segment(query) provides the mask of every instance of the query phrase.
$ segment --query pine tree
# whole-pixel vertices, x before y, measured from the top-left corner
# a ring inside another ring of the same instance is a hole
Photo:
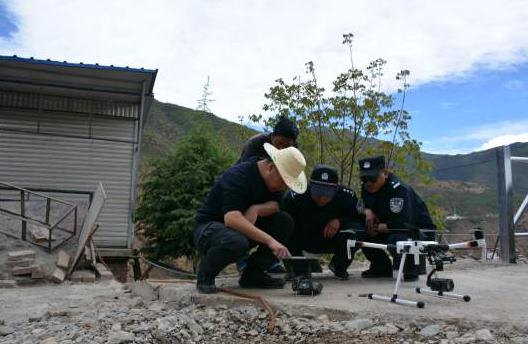
[[[173,149],[163,157],[152,161],[142,180],[137,212],[137,220],[143,224],[145,244],[143,252],[146,256],[159,260],[167,258],[176,258],[185,256],[194,260],[196,253],[192,238],[194,227],[194,218],[197,209],[205,198],[215,180],[235,159],[235,155],[224,145],[219,144],[219,138],[215,137],[211,129],[199,128],[177,143]]]

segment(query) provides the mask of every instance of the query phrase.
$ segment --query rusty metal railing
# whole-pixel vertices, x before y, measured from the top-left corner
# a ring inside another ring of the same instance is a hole
[[[3,229],[0,224],[0,232],[11,237],[23,240],[38,246],[45,248],[50,252],[62,245],[77,234],[78,220],[78,205],[73,203],[38,192],[34,189],[27,189],[5,182],[0,182],[0,191],[8,191],[12,196],[5,199],[0,199],[0,218],[1,216],[20,221],[20,228],[19,235],[16,234],[17,230],[11,230]],[[27,206],[31,199],[36,197],[42,199],[45,203],[45,209],[41,216],[36,216],[32,215]],[[92,192],[67,190],[39,189],[39,191],[46,191],[56,193],[83,194],[89,196],[90,202],[92,197]],[[66,208],[61,212],[53,216],[58,219],[52,222],[51,219],[53,210],[52,208],[55,204],[60,205],[55,208]],[[14,204],[19,203],[18,211],[1,206],[7,202]],[[74,217],[70,227],[64,225],[66,219]],[[28,225],[36,227],[28,236]],[[60,238],[55,238],[54,233],[60,233],[65,235]],[[35,233],[40,234],[40,236],[36,238]]]

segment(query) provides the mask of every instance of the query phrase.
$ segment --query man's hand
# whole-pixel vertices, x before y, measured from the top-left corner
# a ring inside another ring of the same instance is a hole
[[[340,228],[340,221],[336,218],[334,218],[327,223],[323,231],[323,237],[326,238],[333,238],[339,230]]]
[[[279,259],[280,259],[291,256],[291,255],[287,248],[276,240],[272,240],[268,246],[275,256]]]
[[[365,209],[364,213],[366,218],[367,234],[367,236],[372,237],[377,235],[376,229],[377,227],[377,218],[373,211],[370,209]]]
[[[259,210],[258,205],[252,205],[244,212],[244,216],[251,224],[255,224],[257,220],[259,214]]]
[[[384,234],[389,233],[389,228],[388,230],[387,224],[381,223],[379,225],[378,223],[377,230],[375,230],[379,233],[383,233]]]

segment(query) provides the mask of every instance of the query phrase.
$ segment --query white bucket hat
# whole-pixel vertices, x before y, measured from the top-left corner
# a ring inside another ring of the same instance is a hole
[[[295,192],[301,194],[305,192],[307,188],[307,179],[304,170],[306,166],[306,162],[302,153],[296,147],[290,147],[280,150],[268,143],[264,143],[264,148],[275,164],[283,180],[288,187]]]

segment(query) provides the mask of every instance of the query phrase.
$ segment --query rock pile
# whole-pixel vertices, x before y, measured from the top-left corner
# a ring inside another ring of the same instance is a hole
[[[147,301],[131,294],[123,294],[112,299],[105,299],[87,306],[62,305],[58,308],[52,307],[37,314],[33,314],[25,321],[0,322],[0,342],[9,344],[38,343],[54,344],[93,343],[284,343],[403,343],[411,344],[426,343],[456,344],[473,343],[528,343],[528,334],[518,329],[497,327],[489,328],[471,328],[456,324],[442,322],[423,324],[396,321],[392,323],[383,322],[378,319],[359,318],[342,321],[335,321],[325,314],[319,316],[297,315],[285,309],[278,312],[274,335],[267,332],[268,314],[253,304],[234,306],[219,305],[210,306],[194,303],[188,298],[176,303],[166,303],[158,301]]]

